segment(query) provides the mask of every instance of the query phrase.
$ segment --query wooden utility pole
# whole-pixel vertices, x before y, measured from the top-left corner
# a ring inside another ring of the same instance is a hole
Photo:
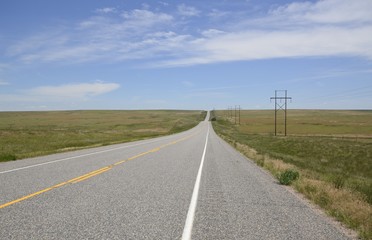
[[[287,96],[287,90],[275,90],[275,97],[271,97],[270,100],[275,100],[275,137],[277,134],[277,112],[281,110],[284,110],[284,119],[285,137],[287,134],[287,100],[292,100],[292,98]],[[278,93],[284,93],[284,96],[278,96]],[[283,100],[284,102],[284,103],[282,102]]]

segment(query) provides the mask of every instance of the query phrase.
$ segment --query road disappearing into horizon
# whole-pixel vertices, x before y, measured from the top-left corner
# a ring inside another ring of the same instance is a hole
[[[281,185],[273,178],[239,153],[216,135],[208,119],[209,113],[206,119],[193,129],[174,135],[147,140],[78,151],[0,164],[0,220],[1,224],[0,239],[202,239],[350,239],[321,214],[315,211]]]

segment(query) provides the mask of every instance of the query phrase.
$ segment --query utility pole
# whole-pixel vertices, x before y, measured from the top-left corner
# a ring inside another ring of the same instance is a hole
[[[237,105],[235,105],[235,109],[234,114],[235,126],[237,122]]]
[[[287,100],[292,100],[292,98],[287,96],[287,90],[275,90],[275,97],[271,97],[270,100],[275,100],[275,137],[277,134],[277,112],[281,110],[284,110],[284,116],[285,134],[286,137],[287,133]],[[284,95],[278,96],[278,93],[284,93]],[[284,100],[284,103],[281,102]]]
[[[239,124],[240,126],[241,120],[241,109],[240,105],[237,105],[233,106],[229,106],[227,110],[228,111],[227,116],[232,122],[233,120],[235,125]]]
[[[234,110],[234,123],[235,125],[239,124],[240,126],[241,120],[241,109],[240,105],[235,105]]]
[[[239,104],[239,126],[241,123],[241,108]]]

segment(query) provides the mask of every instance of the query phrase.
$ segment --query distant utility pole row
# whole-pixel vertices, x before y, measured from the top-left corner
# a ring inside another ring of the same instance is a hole
[[[238,124],[240,125],[241,121],[241,109],[240,105],[235,105],[234,107],[230,106],[228,108],[228,118],[234,118],[234,123],[235,125]]]
[[[287,90],[275,90],[275,97],[271,97],[270,100],[275,100],[275,137],[277,134],[277,112],[281,110],[284,110],[284,123],[285,129],[284,133],[286,137],[287,133],[287,100],[292,100],[292,98],[287,96]],[[284,92],[284,97],[283,95]]]

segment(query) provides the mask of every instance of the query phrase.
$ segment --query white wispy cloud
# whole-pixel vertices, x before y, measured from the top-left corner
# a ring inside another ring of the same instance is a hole
[[[96,9],[96,11],[94,12],[106,14],[109,13],[113,13],[117,11],[116,8],[110,7],[105,7],[107,8],[102,8]]]
[[[226,11],[222,11],[217,9],[212,9],[207,15],[210,17],[215,18],[219,18],[224,17],[230,14],[230,13]]]
[[[368,0],[323,0],[314,2],[295,2],[269,9],[265,16],[254,18],[243,15],[226,20],[232,14],[215,9],[204,15],[195,7],[182,4],[177,6],[173,13],[166,13],[159,10],[152,11],[149,6],[138,9],[120,12],[116,9],[106,8],[101,9],[102,13],[109,12],[113,14],[100,14],[76,23],[70,27],[63,26],[52,31],[39,34],[23,39],[8,48],[8,53],[11,57],[27,63],[50,62],[59,62],[70,63],[96,61],[124,61],[136,59],[144,60],[147,66],[168,67],[232,61],[278,58],[338,56],[372,58],[372,16],[369,12],[372,7],[372,2]],[[196,28],[187,24],[185,17],[197,16],[204,23],[199,25],[197,31],[191,31]],[[217,21],[221,16],[225,20]]]
[[[182,5],[178,5],[177,10],[178,8],[178,13],[183,16],[187,16],[189,17],[193,16],[197,16],[201,13],[197,8],[190,6],[184,5],[186,4],[180,4]]]
[[[0,79],[0,86],[3,85],[4,86],[5,85],[9,85],[9,82],[8,82],[4,80]]]
[[[184,85],[186,87],[193,87],[194,85],[194,83],[190,81],[182,81],[182,85]]]
[[[221,35],[225,33],[226,32],[216,29],[209,29],[202,31],[201,35],[202,34],[204,36],[208,38],[215,37],[219,35]]]
[[[52,104],[54,106],[60,105],[61,109],[69,108],[72,103],[76,104],[89,101],[100,95],[106,94],[119,88],[121,86],[116,83],[106,83],[101,81],[97,81],[92,83],[75,83],[59,85],[41,86],[29,89],[18,90],[12,93],[0,94],[0,109],[9,109],[9,106],[24,108],[26,106],[36,106]]]
[[[230,33],[210,38],[199,40],[193,47],[198,54],[189,58],[185,58],[164,62],[164,65],[186,65],[203,64],[217,62],[245,60],[251,60],[277,58],[309,57],[316,56],[360,56],[368,58],[372,60],[372,46],[371,41],[372,31],[372,27],[366,27],[354,29],[331,27],[322,27],[313,29],[304,29],[280,31],[250,31],[234,33]]]
[[[172,22],[173,16],[163,13],[159,13],[141,9],[135,9],[135,10],[123,12],[117,18],[113,18],[105,16],[95,16],[76,24],[76,26],[68,28],[62,27],[58,30],[52,32],[42,33],[20,41],[12,46],[8,48],[8,54],[21,60],[26,63],[43,62],[55,62],[66,61],[70,63],[95,61],[100,60],[118,61],[129,59],[138,59],[150,57],[153,52],[160,47],[166,44],[174,45],[175,42],[179,41],[180,36],[169,36],[156,37],[156,33]]]
[[[271,15],[291,19],[297,21],[303,21],[321,23],[337,23],[360,22],[372,22],[372,16],[371,12],[372,6],[372,1],[368,0],[356,0],[352,1],[346,0],[322,0],[324,1],[310,2],[294,2],[277,8],[271,11]]]
[[[372,9],[372,2],[368,0],[349,1],[341,0],[326,0],[315,2],[297,2],[271,9],[265,17],[247,20],[242,19],[234,24],[237,26],[228,31],[222,32],[211,29],[202,32],[203,37],[194,40],[194,44],[188,45],[195,54],[189,57],[183,57],[162,62],[159,66],[173,66],[203,64],[218,62],[278,58],[338,56],[355,57],[364,57],[372,60],[372,16],[367,9]],[[347,13],[352,9],[352,13]]]
[[[92,97],[108,93],[117,89],[121,86],[115,83],[94,82],[96,83],[87,83],[67,84],[56,86],[42,86],[23,91],[28,95],[44,97],[55,98],[76,98],[80,99]]]
[[[75,83],[59,85],[53,85],[41,86],[28,89],[19,89],[9,93],[3,94],[0,93],[0,110],[4,111],[17,109],[28,110],[38,110],[51,109],[60,110],[81,108],[81,106],[88,104],[94,104],[90,108],[94,109],[99,108],[99,103],[101,102],[98,97],[102,95],[110,93],[120,87],[120,85],[115,83],[106,83],[98,81],[91,83]]]
[[[1,63],[0,64],[0,72],[1,72],[9,68],[10,67],[9,64]]]
[[[165,13],[158,13],[143,9],[136,9],[131,11],[122,13],[122,17],[127,20],[126,24],[132,24],[138,27],[147,26],[145,27],[154,25],[158,23],[162,23],[171,21],[174,18],[170,15]]]
[[[162,1],[158,1],[159,4],[163,6],[169,6],[169,3]]]
[[[17,42],[12,45],[7,49],[8,54],[15,56],[23,56],[29,52],[33,52],[38,53],[39,51],[43,51],[43,49],[53,49],[68,43],[72,39],[70,39],[69,35],[57,30],[52,30],[54,31],[50,31],[42,33],[38,33],[30,37],[21,40]]]

